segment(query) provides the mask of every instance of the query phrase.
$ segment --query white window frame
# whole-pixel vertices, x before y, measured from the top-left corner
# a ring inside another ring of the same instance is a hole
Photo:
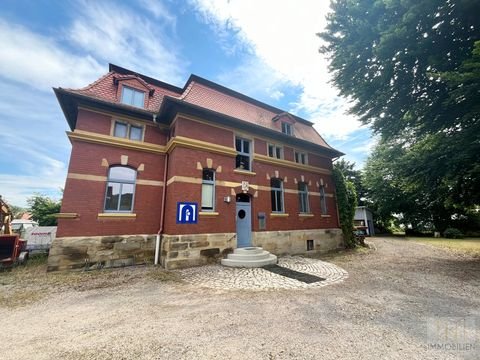
[[[132,87],[127,86],[123,85],[125,86],[122,86],[121,99],[121,103],[127,105],[136,107],[141,108],[145,108],[145,91],[140,90]],[[125,96],[125,90],[131,91],[133,92],[132,101],[133,102],[129,102],[125,101],[127,100]],[[136,96],[140,96],[141,95],[142,97],[141,106],[135,104],[135,100]]]
[[[320,198],[321,214],[323,215],[327,215],[328,213],[327,203],[326,201],[325,186],[323,185],[321,185],[319,190],[320,194]]]
[[[253,142],[249,139],[239,136],[235,136],[235,148],[237,152],[237,155],[235,159],[235,169],[250,171],[252,171],[252,155],[251,155],[253,151],[252,146]],[[241,156],[248,157],[248,169],[242,169],[241,167],[237,167],[237,160],[238,156]],[[249,152],[244,152],[245,146],[245,142],[249,143],[248,149],[249,147]],[[237,149],[237,140],[240,140],[241,143],[240,150]]]
[[[283,147],[275,144],[269,143],[268,142],[267,148],[267,152],[268,156],[274,158],[278,159],[282,159],[284,158],[284,154]],[[272,149],[272,154],[270,153],[270,149]]]
[[[215,210],[215,206],[216,192],[215,185],[216,173],[214,169],[212,169],[206,168],[202,170],[202,192],[201,211],[207,211],[214,212]],[[204,185],[207,186],[211,186],[212,188],[212,195],[211,203],[212,201],[212,206],[211,208],[204,206],[203,199],[203,193]],[[204,179],[204,172],[207,171],[211,171],[213,174],[213,180],[208,180]]]
[[[309,198],[308,188],[308,184],[304,182],[299,182],[298,185],[299,205],[299,212],[302,213],[310,213]],[[301,189],[301,186],[304,186],[304,189]]]
[[[115,213],[131,213],[134,207],[135,195],[137,174],[136,170],[128,166],[114,165],[109,168],[108,172],[107,181],[104,199],[104,212]],[[107,209],[107,201],[108,189],[111,184],[119,184],[120,186],[119,197],[117,207],[117,209]],[[132,184],[133,186],[131,205],[129,210],[120,210],[121,201],[122,193],[122,189],[124,184]],[[111,170],[114,168],[128,168],[134,172],[134,176],[133,180],[118,179],[111,177]]]
[[[284,213],[285,211],[284,193],[283,184],[283,180],[279,178],[272,178],[270,183],[271,187],[271,197],[274,196],[275,202],[275,206],[277,209],[275,211],[272,205],[272,213]],[[281,200],[281,208],[282,209],[278,210],[277,195],[277,192],[281,194],[280,198]],[[278,180],[280,183],[280,187],[272,187],[272,181],[277,180]],[[273,204],[274,203],[270,204],[273,205]]]
[[[293,125],[287,122],[282,122],[281,125],[282,133],[286,134],[287,135],[293,136]]]
[[[143,141],[144,139],[144,134],[145,128],[143,125],[128,123],[130,122],[119,120],[114,120],[113,127],[112,136],[127,139],[133,141]],[[120,136],[116,135],[116,130],[117,124],[125,125],[127,128],[126,132],[126,136]],[[131,128],[137,128],[141,130],[141,134],[140,139],[132,139],[131,136]]]
[[[299,164],[308,165],[308,155],[306,152],[298,151],[295,150],[294,153],[294,158],[295,162]],[[304,161],[302,163],[302,156]]]

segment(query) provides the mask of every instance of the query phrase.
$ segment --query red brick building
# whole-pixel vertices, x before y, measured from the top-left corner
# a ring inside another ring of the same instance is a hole
[[[54,89],[71,131],[67,133],[72,145],[72,149],[61,212],[58,216],[58,233],[49,256],[49,270],[93,266],[112,266],[152,261],[156,253],[161,264],[169,269],[203,264],[241,246],[260,246],[277,255],[331,250],[342,245],[331,173],[333,159],[343,154],[329,146],[315,130],[310,122],[194,75],[180,88],[111,64],[108,73],[83,89]]]

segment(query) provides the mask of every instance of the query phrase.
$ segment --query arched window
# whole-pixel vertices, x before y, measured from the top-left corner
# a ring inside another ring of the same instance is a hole
[[[271,181],[271,198],[272,212],[284,212],[283,199],[283,183],[281,179],[276,178],[272,178]]]
[[[128,167],[122,166],[112,166],[109,170],[105,199],[105,211],[112,212],[131,212],[133,208],[133,204],[135,188],[136,175],[136,171]]]
[[[306,183],[304,182],[299,182],[298,185],[299,205],[300,214],[301,213],[308,213],[310,212],[308,195],[308,188]]]

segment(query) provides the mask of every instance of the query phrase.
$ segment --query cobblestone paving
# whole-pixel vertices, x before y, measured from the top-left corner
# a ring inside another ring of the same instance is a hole
[[[248,290],[259,291],[283,289],[304,289],[317,288],[341,282],[348,277],[348,273],[343,269],[333,264],[319,260],[297,256],[284,257],[279,258],[278,265],[283,267],[324,278],[327,280],[309,284],[279,275],[260,268],[231,268],[218,265],[210,265],[199,267],[186,269],[178,271],[184,281],[197,286],[217,289],[232,290]]]

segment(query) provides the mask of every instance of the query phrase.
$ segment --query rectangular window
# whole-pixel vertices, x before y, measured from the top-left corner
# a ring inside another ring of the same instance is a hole
[[[282,180],[276,178],[272,178],[274,179],[271,179],[271,198],[272,212],[284,212],[283,201],[283,185]]]
[[[268,144],[268,155],[269,157],[273,157],[278,159],[282,159],[283,157],[283,151],[282,147],[276,145],[270,144]]]
[[[116,137],[126,138],[132,140],[138,141],[142,141],[143,135],[143,130],[144,128],[142,126],[134,125],[124,122],[119,121],[115,121],[113,134]]]
[[[201,207],[203,211],[213,211],[215,202],[215,171],[211,169],[203,169],[202,180],[202,203]]]
[[[307,165],[306,164],[308,163],[307,158],[307,154],[302,152],[299,152],[295,151],[295,162],[298,163]]]
[[[321,211],[322,215],[327,215],[327,208],[325,190],[325,186],[323,185],[321,185],[320,189],[320,193]]]
[[[306,183],[302,182],[301,182],[299,183],[298,184],[299,206],[300,213],[309,213],[310,211],[309,207],[308,192],[308,188]]]
[[[134,89],[129,87],[123,86],[122,88],[122,92],[121,103],[141,108],[144,108],[144,102],[145,92]]]
[[[235,142],[236,149],[237,153],[236,159],[236,163],[235,165],[237,169],[247,170],[251,171],[251,160],[250,141],[242,138],[236,137]]]
[[[284,122],[283,121],[281,125],[282,127],[282,132],[285,134],[289,135],[293,135],[293,132],[292,125],[288,123]]]

